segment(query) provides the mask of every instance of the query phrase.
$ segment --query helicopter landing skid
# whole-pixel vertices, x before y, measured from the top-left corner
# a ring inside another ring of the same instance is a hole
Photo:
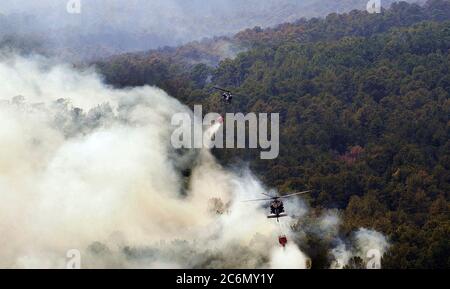
[[[283,214],[276,215],[274,214],[267,216],[267,218],[272,219],[272,218],[276,218],[287,217],[287,214],[285,213],[281,213]]]

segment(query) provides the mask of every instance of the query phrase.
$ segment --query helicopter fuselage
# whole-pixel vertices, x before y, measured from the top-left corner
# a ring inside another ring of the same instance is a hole
[[[231,103],[233,96],[231,92],[225,92],[222,94],[223,100],[227,103]]]
[[[280,196],[272,196],[268,194],[262,193],[264,195],[269,198],[246,200],[251,202],[256,201],[266,201],[270,200],[271,201],[270,206],[270,215],[266,217],[268,218],[276,218],[278,222],[279,221],[278,219],[282,217],[286,217],[287,215],[285,212],[284,205],[282,201],[281,202],[281,198],[287,198],[298,195],[302,195],[311,192],[309,191],[302,191],[304,192],[299,192],[291,194]]]
[[[268,218],[278,218],[287,216],[284,209],[284,205],[282,201],[278,199],[275,199],[275,200],[271,202],[270,207],[271,215],[268,216]]]

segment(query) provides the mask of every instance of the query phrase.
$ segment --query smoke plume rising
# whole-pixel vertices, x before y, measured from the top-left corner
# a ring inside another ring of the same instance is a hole
[[[29,59],[8,56],[0,61],[0,135],[0,267],[25,268],[66,268],[66,253],[73,248],[81,251],[81,268],[306,268],[308,258],[292,240],[284,251],[276,241],[281,231],[290,237],[292,218],[285,218],[280,226],[274,221],[266,220],[266,210],[259,203],[251,204],[240,201],[259,197],[268,190],[248,170],[236,171],[226,170],[218,164],[208,150],[174,150],[170,144],[172,114],[179,112],[192,113],[190,109],[157,88],[149,86],[119,90],[106,86],[92,70],[76,71],[67,65],[51,63],[41,58]],[[308,209],[304,203],[292,200],[286,203],[286,208],[301,217]],[[318,228],[325,231],[338,224],[327,217]],[[359,237],[360,246],[370,246],[377,234],[369,238]]]

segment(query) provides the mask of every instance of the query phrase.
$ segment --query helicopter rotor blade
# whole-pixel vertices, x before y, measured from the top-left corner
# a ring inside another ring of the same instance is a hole
[[[213,89],[219,90],[224,92],[231,93],[231,91],[217,87],[213,87]]]
[[[269,201],[278,199],[283,198],[288,198],[297,195],[301,195],[306,194],[312,191],[310,190],[306,191],[304,191],[291,194],[282,196],[272,196],[268,194],[264,193],[261,193],[264,195],[270,198],[265,198],[250,200],[245,200],[241,202],[246,202],[263,201]]]
[[[240,201],[243,202],[250,202],[265,201],[269,201],[273,200],[272,198],[268,199],[270,198],[264,198],[262,199],[246,200]]]
[[[308,191],[304,191],[291,194],[282,196],[278,197],[280,198],[287,198],[297,195],[301,195],[306,194],[311,192],[309,189]]]
[[[278,197],[270,195],[266,193],[260,193],[272,199],[277,198],[278,198]]]

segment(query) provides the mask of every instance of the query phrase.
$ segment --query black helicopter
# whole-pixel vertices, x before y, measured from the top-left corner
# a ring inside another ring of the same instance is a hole
[[[222,92],[222,98],[225,103],[230,104],[231,104],[232,101],[234,96],[243,96],[238,94],[237,94],[229,90],[214,86],[213,89],[217,90]]]
[[[245,202],[264,201],[271,201],[270,206],[270,215],[266,217],[269,218],[276,218],[279,222],[279,218],[288,216],[287,215],[284,209],[284,205],[282,201],[279,199],[288,198],[297,195],[302,195],[310,192],[312,191],[304,191],[296,193],[282,196],[272,196],[268,194],[263,193],[263,195],[267,196],[269,198],[265,198],[252,200],[243,201]]]

